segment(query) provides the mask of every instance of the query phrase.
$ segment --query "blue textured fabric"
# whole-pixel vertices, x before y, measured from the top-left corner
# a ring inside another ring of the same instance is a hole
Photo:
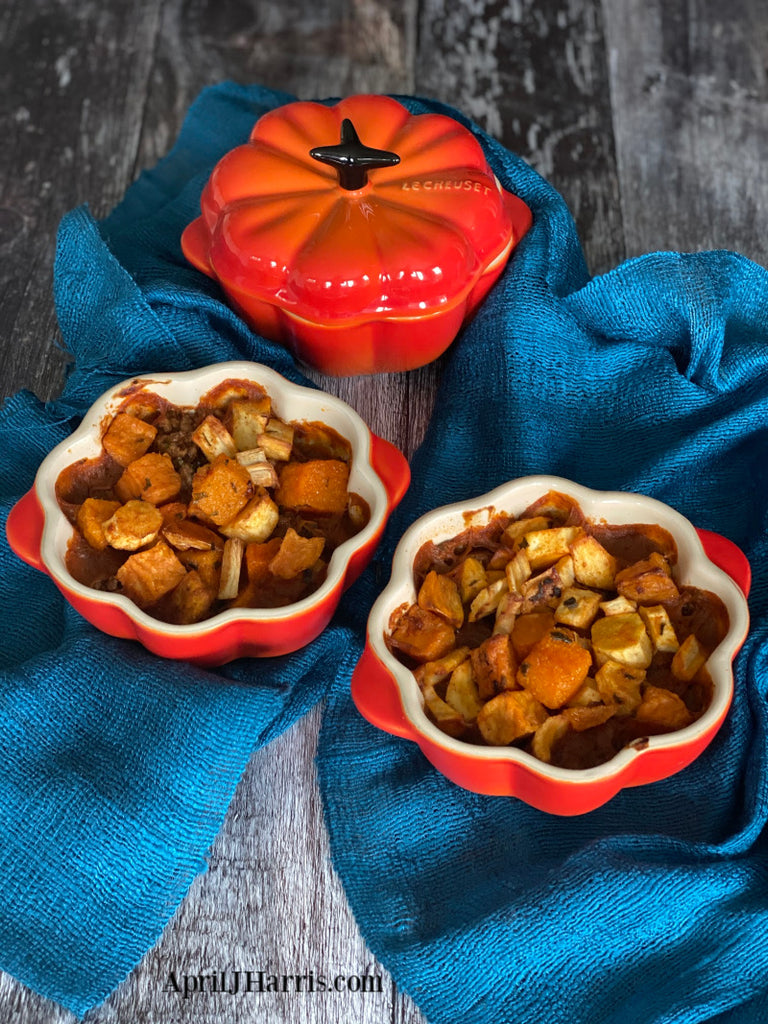
[[[151,946],[199,870],[249,755],[325,694],[329,695],[317,761],[335,862],[366,941],[434,1024],[517,1022],[586,1024],[764,1020],[766,1008],[766,734],[766,443],[768,420],[768,278],[764,270],[730,253],[651,255],[590,281],[570,216],[559,196],[522,162],[480,133],[497,176],[534,208],[535,225],[478,315],[451,351],[428,438],[414,461],[412,487],[373,566],[344,600],[331,629],[300,655],[206,671],[156,660],[136,644],[107,639],[69,610],[48,580],[0,549],[0,593],[8,627],[0,639],[0,723],[5,754],[0,764],[0,967],[80,1014],[103,998]],[[480,493],[515,474],[555,472],[589,485],[641,489],[673,504],[697,523],[730,536],[748,552],[755,570],[752,634],[738,662],[734,708],[713,745],[695,765],[669,781],[622,794],[601,810],[577,819],[554,819],[511,800],[484,798],[456,789],[431,768],[413,745],[376,731],[355,713],[348,696],[350,673],[362,644],[367,610],[388,575],[388,559],[404,527],[428,507]],[[29,484],[42,456],[74,427],[87,405],[114,381],[139,371],[186,368],[229,358],[256,358],[299,380],[287,354],[250,333],[221,302],[217,287],[184,264],[177,241],[182,227],[196,214],[200,190],[216,158],[246,136],[258,114],[291,98],[261,89],[226,85],[202,93],[171,155],[136,184],[108,220],[98,225],[81,209],[65,218],[60,231],[55,284],[61,329],[75,362],[61,400],[44,407],[27,393],[11,398],[0,415],[0,443],[7,454],[0,473],[3,515]],[[414,112],[445,107],[407,99]]]

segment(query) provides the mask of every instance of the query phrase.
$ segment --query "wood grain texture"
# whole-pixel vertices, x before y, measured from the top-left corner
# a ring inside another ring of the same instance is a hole
[[[53,0],[6,0],[0,9],[0,123],[8,143],[0,152],[0,334],[3,394],[26,385],[45,398],[59,391],[65,358],[57,348],[50,278],[57,222],[66,210],[86,200],[98,217],[109,211],[136,175],[169,151],[190,102],[203,86],[225,79],[265,84],[306,99],[361,91],[414,92],[457,105],[548,177],[569,201],[593,271],[605,270],[626,255],[666,246],[729,245],[766,262],[766,68],[768,14],[761,0],[734,0],[725,16],[713,0],[513,0],[501,3],[490,0],[329,0],[137,0],[133,3]],[[321,711],[317,709],[251,760],[209,859],[209,871],[198,878],[158,944],[105,1004],[87,1015],[86,1024],[238,1024],[292,1022],[311,1024],[423,1024],[422,1014],[394,985],[363,943],[330,862],[313,761]],[[370,379],[314,379],[353,405],[376,430],[411,454],[424,435],[441,369],[441,361],[419,371]],[[200,996],[185,1001],[168,988],[169,970],[191,973],[239,967],[283,973],[382,973],[381,994]],[[73,1024],[74,1017],[0,973],[0,1020],[9,1024]]]

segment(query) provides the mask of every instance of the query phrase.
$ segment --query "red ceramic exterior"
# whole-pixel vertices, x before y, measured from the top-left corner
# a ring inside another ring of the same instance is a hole
[[[193,265],[218,281],[231,302],[256,331],[291,348],[299,359],[333,376],[404,370],[429,363],[445,350],[501,273],[511,251],[530,226],[532,215],[525,203],[499,186],[474,135],[450,117],[435,114],[411,115],[402,104],[386,96],[352,96],[331,107],[311,102],[294,102],[264,115],[256,124],[248,142],[225,155],[213,171],[201,197],[201,215],[182,234],[182,250]],[[309,156],[311,148],[337,143],[344,119],[351,120],[365,145],[399,154],[399,165],[372,170],[362,188],[342,189],[335,170]]]
[[[563,816],[582,814],[602,806],[622,789],[661,780],[679,771],[694,761],[707,746],[720,728],[728,710],[727,705],[707,730],[674,746],[639,750],[622,769],[607,777],[585,780],[575,771],[572,780],[556,777],[548,771],[548,766],[509,760],[479,758],[471,744],[463,744],[461,752],[444,746],[418,730],[404,711],[397,682],[368,644],[353,673],[351,685],[352,698],[358,710],[369,722],[386,732],[416,742],[429,761],[445,776],[459,786],[485,795],[514,796],[542,811]],[[736,545],[714,532],[698,530],[707,556],[733,579],[745,594],[749,592],[751,572],[747,559]]]
[[[206,666],[220,665],[241,657],[263,657],[287,654],[299,649],[318,636],[330,621],[344,590],[351,585],[369,562],[377,545],[389,514],[402,498],[410,482],[410,471],[404,456],[390,443],[371,434],[371,463],[387,492],[387,516],[365,544],[354,551],[338,584],[326,594],[299,613],[287,609],[284,619],[246,619],[217,623],[215,618],[201,623],[199,629],[180,636],[165,630],[161,621],[151,627],[137,621],[122,607],[82,595],[54,577],[55,584],[73,607],[97,628],[113,636],[137,640],[154,653],[167,658],[182,659]],[[19,557],[37,569],[47,571],[41,556],[44,515],[34,486],[12,509],[7,521],[6,532],[10,545]]]

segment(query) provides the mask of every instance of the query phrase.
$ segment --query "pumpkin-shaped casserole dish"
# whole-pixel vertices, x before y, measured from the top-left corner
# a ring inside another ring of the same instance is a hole
[[[220,283],[229,300],[258,333],[288,346],[301,361],[334,376],[405,370],[429,363],[441,354],[502,272],[511,251],[531,224],[531,212],[521,200],[503,189],[494,175],[476,138],[454,119],[440,114],[413,115],[393,98],[371,95],[348,97],[334,106],[298,101],[269,112],[258,120],[247,143],[228,152],[215,167],[201,197],[201,215],[185,229],[181,247],[191,263]]]

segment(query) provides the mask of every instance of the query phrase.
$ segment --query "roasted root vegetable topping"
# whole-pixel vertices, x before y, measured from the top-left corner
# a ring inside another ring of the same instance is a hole
[[[94,589],[123,593],[154,617],[175,624],[191,624],[229,608],[285,606],[308,596],[323,583],[332,551],[366,525],[370,514],[365,500],[348,490],[351,444],[326,424],[283,421],[263,388],[253,382],[229,379],[209,392],[195,408],[176,406],[145,388],[129,389],[116,414],[103,425],[101,455],[69,465],[58,477],[56,491],[59,504],[75,528],[65,560],[72,577]]]
[[[578,770],[606,762],[624,747],[652,735],[682,729],[702,714],[711,702],[712,684],[705,663],[728,631],[728,611],[716,595],[682,583],[676,578],[677,549],[673,537],[657,524],[613,526],[588,520],[572,497],[550,491],[517,517],[494,513],[484,527],[472,526],[447,542],[423,544],[413,563],[417,601],[392,613],[386,640],[391,651],[413,671],[421,689],[427,714],[447,734],[477,744],[520,747],[544,762]]]

